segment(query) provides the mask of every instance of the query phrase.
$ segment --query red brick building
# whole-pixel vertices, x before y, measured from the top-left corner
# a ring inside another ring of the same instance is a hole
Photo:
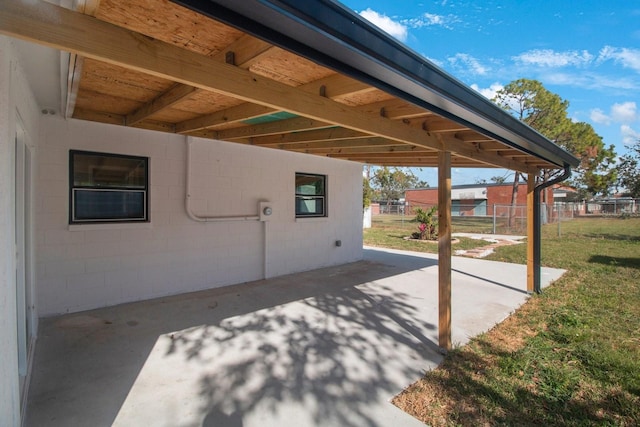
[[[506,206],[511,204],[513,184],[477,184],[453,186],[451,194],[452,200],[452,215],[466,216],[480,216],[493,215],[494,206]],[[438,192],[436,187],[432,188],[414,189],[405,191],[405,197],[406,203],[411,211],[417,207],[437,205]],[[526,206],[527,187],[527,183],[520,183],[518,189],[516,203],[518,205]],[[548,191],[546,203],[549,205],[553,204],[553,196],[551,191]]]

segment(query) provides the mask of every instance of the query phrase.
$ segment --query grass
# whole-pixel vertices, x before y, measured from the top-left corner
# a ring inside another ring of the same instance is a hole
[[[452,216],[452,226],[453,232],[488,233],[493,233],[493,217],[466,216]],[[413,232],[416,224],[412,222],[413,216],[407,216],[387,214],[373,216],[373,222],[374,226],[397,226],[401,228],[412,227]],[[496,220],[496,233],[501,234],[526,234],[526,218],[516,217],[512,228],[507,227],[507,218],[498,217]]]
[[[567,273],[541,295],[534,296],[510,317],[487,333],[474,338],[468,345],[452,350],[438,369],[430,372],[395,398],[393,403],[431,426],[522,426],[545,425],[576,426],[640,426],[640,219],[580,219],[563,223],[562,237],[558,238],[555,226],[543,227],[542,265],[568,269]],[[489,259],[521,263],[526,261],[526,245],[500,247]]]
[[[420,252],[433,253],[438,253],[438,248],[437,243],[423,242],[411,240],[405,240],[404,237],[410,236],[413,232],[418,231],[418,224],[408,219],[397,216],[390,215],[386,216],[381,215],[376,217],[372,228],[364,230],[364,245]],[[488,245],[491,243],[484,240],[472,239],[464,237],[460,237],[457,242],[452,245],[453,250],[468,250]],[[453,232],[461,232],[470,231],[467,224],[463,227],[454,227]]]

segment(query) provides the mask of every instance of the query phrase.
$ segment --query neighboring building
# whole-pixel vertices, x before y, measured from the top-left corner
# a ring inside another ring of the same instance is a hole
[[[512,201],[513,184],[472,184],[453,186],[451,191],[452,203],[452,216],[492,216],[494,212],[494,207],[511,205]],[[433,206],[438,204],[438,188],[424,188],[422,189],[412,189],[405,192],[406,205],[411,209],[423,206]],[[520,183],[517,190],[516,205],[524,206],[527,202],[527,183]],[[548,190],[546,204],[552,206],[554,201],[554,193]]]

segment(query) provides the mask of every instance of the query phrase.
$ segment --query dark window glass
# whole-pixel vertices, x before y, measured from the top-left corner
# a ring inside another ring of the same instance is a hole
[[[326,216],[326,176],[313,174],[300,173],[296,173],[295,191],[296,207],[296,217],[322,217]]]
[[[70,223],[99,222],[148,221],[148,158],[144,157],[85,152],[72,150],[70,154]]]

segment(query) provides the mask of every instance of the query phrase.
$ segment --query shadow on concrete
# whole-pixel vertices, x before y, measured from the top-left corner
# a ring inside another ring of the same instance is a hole
[[[436,260],[389,253],[384,263],[365,261],[267,280],[52,318],[42,319],[28,409],[27,425],[157,425],[158,419],[165,425],[204,425],[209,426],[296,425],[375,426],[388,425],[398,413],[384,414],[379,409],[395,394],[418,377],[427,366],[436,366],[441,360],[437,345],[424,334],[437,328],[416,312],[413,296],[383,285],[368,289],[374,281],[437,265]]]
[[[459,269],[452,269],[452,271],[477,279],[481,280],[486,283],[488,283],[508,289],[512,291],[524,294],[529,294],[526,290],[519,289],[515,287],[510,285],[485,278],[479,276]]]

